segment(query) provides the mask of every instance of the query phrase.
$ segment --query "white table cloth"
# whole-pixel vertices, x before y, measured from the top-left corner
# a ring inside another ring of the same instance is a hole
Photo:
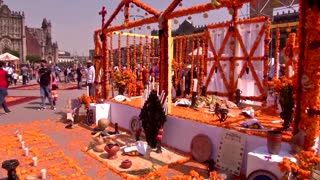
[[[89,107],[89,110],[93,110],[93,119],[97,126],[99,120],[103,118],[105,118],[109,119],[110,106],[111,105],[106,103],[100,104],[91,103]]]
[[[279,179],[285,174],[281,172],[279,166],[278,168],[278,163],[282,161],[284,156],[285,157],[289,157],[291,161],[296,162],[296,159],[289,152],[291,148],[290,147],[287,143],[282,143],[281,151],[280,151],[278,155],[269,154],[267,149],[267,145],[263,146],[261,146],[257,148],[251,152],[248,153],[247,162],[247,170],[246,175],[247,177],[253,172],[257,170],[265,170],[270,172],[277,176]]]

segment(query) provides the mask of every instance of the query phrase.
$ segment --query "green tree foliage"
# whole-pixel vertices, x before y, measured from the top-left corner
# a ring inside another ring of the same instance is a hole
[[[4,53],[9,53],[17,57],[20,57],[20,55],[18,51],[14,50],[12,50],[6,47],[5,49],[4,47]]]
[[[39,63],[41,59],[41,57],[37,55],[27,55],[26,58],[31,64],[35,63]]]

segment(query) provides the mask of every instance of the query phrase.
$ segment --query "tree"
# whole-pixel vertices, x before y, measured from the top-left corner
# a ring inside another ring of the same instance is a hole
[[[7,47],[5,48],[4,49],[4,53],[9,53],[17,57],[21,57],[20,56],[19,52],[15,50],[11,50],[11,49]]]
[[[31,64],[40,62],[41,61],[41,57],[38,55],[27,55],[26,58]]]

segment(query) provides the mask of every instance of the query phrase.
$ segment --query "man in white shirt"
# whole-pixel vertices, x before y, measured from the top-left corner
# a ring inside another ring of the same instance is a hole
[[[94,96],[94,89],[95,73],[95,69],[92,62],[90,61],[87,62],[86,75],[86,80],[89,91],[89,96]]]
[[[12,77],[13,72],[13,68],[12,68],[10,63],[8,63],[6,67],[5,66],[4,70],[7,71],[8,77],[8,84],[11,85],[12,83],[13,78]]]

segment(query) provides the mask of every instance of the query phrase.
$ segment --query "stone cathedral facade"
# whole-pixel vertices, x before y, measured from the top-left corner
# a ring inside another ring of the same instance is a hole
[[[25,21],[25,16],[23,12],[11,11],[8,6],[4,4],[3,0],[0,0],[0,54],[4,52],[5,48],[19,52],[21,62],[26,62],[28,55],[33,56],[38,56],[42,59],[46,60],[51,63],[54,63],[58,61],[58,47],[57,42],[52,42],[51,29],[51,22],[44,18],[40,28],[31,28],[26,26]]]

